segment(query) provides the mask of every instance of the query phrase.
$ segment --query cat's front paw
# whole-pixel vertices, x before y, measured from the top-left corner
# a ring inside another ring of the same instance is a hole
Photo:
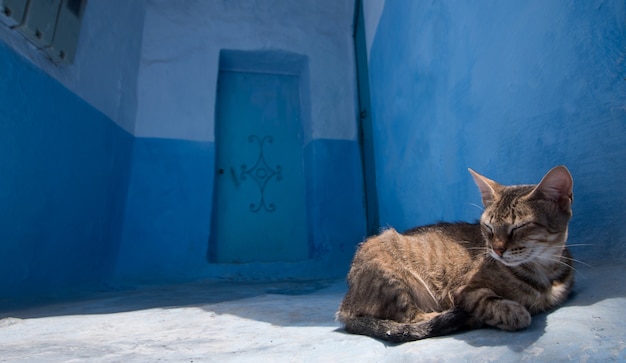
[[[501,300],[494,306],[493,317],[492,321],[486,321],[487,324],[508,331],[513,331],[523,329],[529,326],[531,322],[531,315],[525,307],[515,301],[507,300]]]

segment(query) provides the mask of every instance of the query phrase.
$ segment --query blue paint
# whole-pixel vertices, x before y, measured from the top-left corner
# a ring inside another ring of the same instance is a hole
[[[135,138],[0,43],[0,96],[0,235],[0,305],[18,304],[29,298],[60,296],[97,290],[107,284],[125,286],[141,283],[166,283],[211,278],[266,280],[296,279],[303,280],[339,277],[345,274],[355,248],[365,235],[365,219],[359,148],[356,141],[315,139],[303,146],[308,238],[307,260],[295,262],[232,264],[210,263],[207,257],[211,237],[212,205],[214,194],[215,148],[214,143],[167,139]]]
[[[371,97],[369,87],[368,58],[368,54],[363,4],[362,0],[355,1],[355,23],[354,42],[358,92],[358,99],[359,111],[358,115],[359,127],[359,137],[361,146],[362,164],[364,179],[364,185],[367,225],[368,234],[373,235],[378,233],[380,227],[379,218],[378,194],[376,188],[376,173],[374,140],[371,114],[372,110],[370,101]]]
[[[307,207],[309,211],[310,235],[311,244],[310,259],[303,261],[289,263],[285,262],[231,265],[209,264],[207,272],[209,276],[228,279],[247,280],[310,280],[336,278],[343,278],[347,273],[356,247],[366,236],[366,222],[364,206],[364,196],[359,144],[354,141],[323,139],[317,139],[308,143],[304,149],[304,159],[306,178]]]
[[[247,52],[223,50],[220,55],[220,69],[242,72],[280,72],[298,76],[299,81],[301,134],[306,146],[301,146],[305,181],[306,227],[308,231],[306,258],[296,261],[283,255],[274,256],[272,262],[253,262],[260,259],[250,258],[247,264],[216,263],[215,255],[217,239],[215,221],[220,209],[212,210],[217,191],[215,171],[219,169],[215,164],[216,152],[214,143],[166,139],[137,138],[134,143],[132,172],[126,205],[126,216],[120,251],[112,281],[115,284],[176,282],[207,278],[255,280],[277,280],[290,279],[305,280],[335,278],[345,275],[356,246],[365,236],[365,217],[362,174],[359,147],[357,141],[318,139],[311,140],[310,103],[308,60],[305,56],[276,50]],[[293,224],[293,217],[289,216],[281,222],[286,226]],[[223,137],[217,129],[218,143]],[[249,223],[241,223],[241,228],[249,227]]]
[[[316,260],[332,256],[336,265],[332,271],[342,271],[347,269],[354,253],[356,245],[361,242],[366,235],[366,226],[365,207],[362,172],[360,161],[360,151],[358,143],[354,141],[323,139],[318,139],[309,143],[304,151],[307,185],[307,200],[311,213],[310,219],[313,244],[311,254]],[[329,272],[329,277],[336,274]]]
[[[308,258],[307,217],[302,150],[303,143],[299,91],[299,77],[295,75],[243,72],[220,71],[216,119],[216,154],[218,174],[216,178],[214,221],[211,240],[214,248],[212,255],[214,261],[233,263],[261,261],[296,261]]]
[[[132,143],[132,137],[82,100],[17,55],[4,44],[0,44],[0,154],[0,304],[13,304],[20,298],[56,295],[94,289],[110,271],[111,264],[116,256],[123,208],[130,165],[128,156]]]
[[[215,160],[213,143],[165,139],[136,138],[134,142],[133,167],[128,193],[123,236],[112,282],[116,285],[140,283],[161,283],[186,281],[208,278],[248,280],[277,280],[292,279],[303,280],[337,278],[346,273],[356,246],[365,236],[365,218],[363,204],[363,193],[358,144],[353,141],[329,140],[318,139],[307,144],[303,151],[306,177],[306,201],[309,212],[310,258],[299,262],[288,262],[229,264],[211,263],[207,258],[211,229]]]
[[[626,178],[626,105],[626,5],[619,1],[580,2],[497,2],[490,4],[399,2],[387,2],[372,46],[369,65],[373,136],[380,223],[401,229],[438,220],[472,220],[479,216],[480,196],[465,168],[470,167],[503,183],[535,183],[554,164],[567,164],[575,178],[574,218],[571,229],[571,243],[590,245],[575,248],[576,257],[585,261],[626,257],[625,225],[621,222],[626,194],[621,182]],[[303,103],[303,159],[310,259],[295,262],[218,264],[208,261],[213,216],[215,145],[211,142],[133,137],[57,83],[13,53],[0,44],[0,223],[0,301],[96,288],[105,280],[120,285],[142,282],[161,283],[210,278],[257,279],[309,279],[339,277],[346,273],[355,247],[366,235],[362,168],[358,142],[315,138],[309,103]],[[287,55],[298,67],[308,64],[305,56]],[[301,97],[308,99],[311,91],[301,89]]]
[[[206,256],[209,236],[214,175],[214,144],[209,142],[200,142],[166,139],[136,138],[134,142],[132,161],[133,168],[128,187],[128,196],[126,203],[125,219],[119,254],[115,267],[114,282],[123,284],[127,281],[158,283],[182,281],[200,278],[207,262]]]
[[[536,183],[553,165],[566,164],[574,176],[574,215],[570,230],[570,243],[587,245],[574,248],[575,257],[585,261],[626,257],[626,226],[622,223],[626,194],[623,183],[626,178],[626,42],[626,4],[622,1],[577,2],[557,1],[504,1],[481,3],[459,1],[447,2],[387,1],[370,52],[370,79],[381,225],[391,225],[400,229],[441,220],[473,220],[479,216],[480,197],[466,169],[470,167],[502,183]]]

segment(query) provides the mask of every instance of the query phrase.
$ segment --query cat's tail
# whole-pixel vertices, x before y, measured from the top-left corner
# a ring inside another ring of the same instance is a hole
[[[458,330],[463,327],[467,321],[469,316],[466,312],[459,308],[453,308],[439,314],[428,320],[412,323],[401,323],[391,320],[380,319],[371,317],[352,317],[338,316],[338,319],[345,324],[345,330],[350,333],[354,334],[367,335],[376,338],[396,343],[400,343],[448,334]]]

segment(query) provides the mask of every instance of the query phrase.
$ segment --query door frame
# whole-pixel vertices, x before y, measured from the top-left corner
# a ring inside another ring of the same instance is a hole
[[[308,57],[298,54],[280,50],[262,51],[248,51],[221,49],[219,57],[218,79],[220,72],[225,71],[251,73],[294,75],[298,77],[299,81],[300,113],[300,121],[303,131],[303,147],[311,139],[311,135],[305,131],[311,129],[310,108],[309,69]],[[206,259],[209,263],[224,264],[224,262],[219,262],[217,257],[217,243],[215,231],[217,220],[217,179],[218,167],[215,163],[213,191],[211,221]],[[307,195],[305,194],[306,224],[307,229],[308,259],[313,251],[313,232],[310,223],[310,207]],[[216,83],[216,104],[214,118],[214,128],[218,127],[218,109],[217,105],[219,94],[219,79]],[[303,159],[303,170],[306,177],[308,165]],[[305,178],[305,193],[308,193],[310,186]],[[214,157],[217,163],[217,139]]]

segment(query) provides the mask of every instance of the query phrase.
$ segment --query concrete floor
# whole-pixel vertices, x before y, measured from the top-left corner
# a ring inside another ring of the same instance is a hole
[[[578,269],[576,293],[563,308],[535,317],[529,330],[512,333],[486,329],[398,345],[390,345],[367,337],[345,334],[332,317],[345,291],[344,282],[290,283],[261,284],[257,283],[207,282],[102,294],[94,299],[61,303],[16,311],[0,312],[0,361],[5,362],[153,362],[157,361],[196,362],[403,362],[430,361],[447,362],[536,361],[555,362],[559,361],[590,362],[626,361],[626,265]]]

